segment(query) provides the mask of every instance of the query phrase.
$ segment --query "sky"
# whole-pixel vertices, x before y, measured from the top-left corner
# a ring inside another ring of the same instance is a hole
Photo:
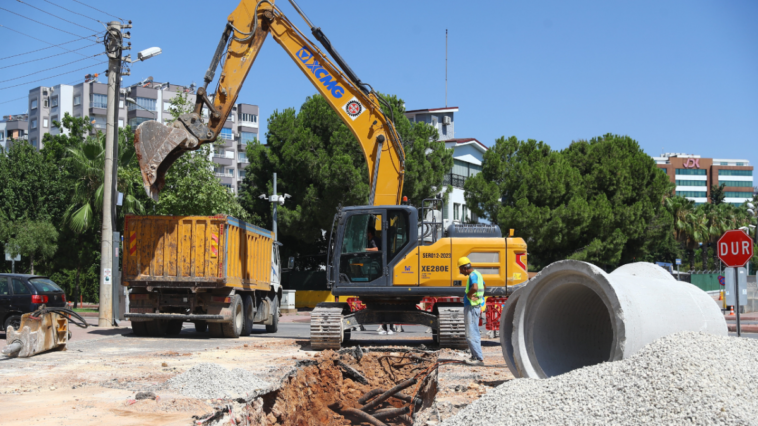
[[[555,149],[564,149],[573,141],[611,133],[632,136],[649,155],[680,151],[705,157],[746,159],[758,166],[758,15],[758,2],[750,0],[690,1],[495,1],[301,0],[297,1],[314,25],[320,27],[359,77],[380,92],[401,96],[409,110],[446,107],[445,77],[446,71],[445,30],[449,33],[447,53],[447,105],[461,108],[455,118],[455,137],[474,137],[489,147],[501,136],[541,140]],[[133,64],[122,85],[131,85],[151,75],[156,81],[187,85],[200,84],[230,13],[240,2],[232,0],[186,1],[0,0],[0,116],[27,112],[27,91],[41,85],[80,83],[87,72],[104,72],[104,55],[85,59],[104,50],[86,39],[62,46],[80,51],[69,53],[56,47],[24,55],[6,58],[103,31],[102,22],[118,18],[132,20],[132,56],[148,47],[159,46],[164,53],[145,62]],[[261,137],[265,140],[266,120],[273,111],[300,107],[316,90],[274,41],[267,39],[237,101],[260,106]],[[275,3],[307,36],[311,33],[288,1],[279,0]],[[60,53],[64,54],[26,64],[12,65]]]

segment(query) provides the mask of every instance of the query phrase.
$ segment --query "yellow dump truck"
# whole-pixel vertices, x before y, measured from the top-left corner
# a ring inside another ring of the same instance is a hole
[[[229,216],[129,216],[125,218],[122,274],[124,285],[130,288],[129,311],[125,316],[131,321],[135,335],[157,337],[179,333],[184,322],[193,322],[197,331],[208,331],[212,337],[225,337],[236,338],[250,334],[254,324],[264,324],[267,332],[277,332],[282,292],[280,282],[281,272],[278,245],[272,232]]]

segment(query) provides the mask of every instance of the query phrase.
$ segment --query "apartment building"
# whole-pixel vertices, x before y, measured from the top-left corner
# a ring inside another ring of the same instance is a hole
[[[32,145],[39,149],[44,147],[44,134],[57,134],[60,130],[52,126],[52,122],[61,120],[67,112],[74,117],[88,117],[93,127],[93,132],[105,132],[107,120],[107,84],[99,82],[97,74],[87,75],[84,82],[73,86],[64,84],[47,87],[37,87],[29,91],[28,139]],[[223,146],[215,146],[212,159],[215,164],[214,172],[224,186],[236,193],[244,176],[248,161],[246,155],[246,144],[258,137],[258,106],[249,104],[240,103],[235,105],[220,134],[225,140]],[[173,98],[181,93],[186,95],[190,103],[195,104],[195,87],[178,85],[167,82],[157,82],[150,77],[141,82],[120,89],[118,105],[118,125],[121,129],[127,125],[134,129],[143,122],[152,120],[165,123],[171,120],[170,106]],[[207,120],[207,110],[203,112]]]
[[[698,155],[679,153],[666,153],[658,157],[653,157],[659,169],[665,171],[671,182],[676,184],[676,195],[683,196],[693,201],[697,205],[710,202],[711,186],[725,184],[725,202],[738,206],[751,199],[754,193],[753,167],[749,165],[749,161],[744,159],[730,159],[704,158]]]
[[[471,222],[477,222],[478,218],[466,206],[463,187],[466,180],[481,172],[484,153],[489,149],[475,138],[455,138],[454,113],[459,111],[459,107],[445,107],[447,108],[423,109],[406,111],[405,115],[413,122],[423,122],[431,125],[436,128],[439,134],[439,140],[445,142],[446,148],[453,150],[454,166],[445,176],[444,185],[452,185],[452,191],[442,213],[445,228],[452,223]]]
[[[0,147],[4,152],[8,148],[11,140],[26,140],[28,136],[27,134],[28,128],[28,114],[17,114],[15,115],[11,115],[3,116],[0,122]]]

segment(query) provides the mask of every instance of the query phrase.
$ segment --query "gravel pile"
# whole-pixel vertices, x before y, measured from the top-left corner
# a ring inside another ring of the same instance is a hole
[[[683,332],[657,340],[629,359],[587,367],[548,379],[516,379],[498,386],[442,424],[450,426],[479,424],[494,425],[528,424],[532,425],[555,424],[613,424],[636,425],[665,424],[713,424],[758,425],[758,340],[732,337],[720,337],[701,333]]]
[[[263,381],[248,371],[238,368],[231,371],[217,364],[209,363],[200,363],[187,371],[168,380],[165,384],[167,388],[174,390],[185,396],[200,399],[229,398],[240,398],[249,396],[256,392],[269,387],[269,383]]]

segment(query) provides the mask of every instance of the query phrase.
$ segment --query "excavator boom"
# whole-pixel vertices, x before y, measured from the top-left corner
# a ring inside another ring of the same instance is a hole
[[[205,86],[198,89],[194,111],[183,115],[168,126],[152,121],[144,122],[137,128],[134,141],[146,191],[156,201],[165,183],[165,175],[172,163],[186,152],[199,149],[202,144],[213,142],[221,131],[263,43],[269,34],[281,46],[358,139],[367,162],[371,190],[369,205],[395,205],[400,203],[403,184],[404,166],[404,153],[401,141],[390,118],[384,112],[380,95],[359,79],[332,46],[320,28],[313,27],[296,4],[290,0],[311,28],[312,32],[339,65],[335,65],[320,49],[299,31],[275,5],[273,0],[243,0],[231,14],[205,77]],[[208,97],[207,87],[214,79],[215,71],[223,58],[223,63],[214,97]],[[203,122],[203,107],[208,109],[208,123]],[[390,114],[390,106],[384,103]]]

